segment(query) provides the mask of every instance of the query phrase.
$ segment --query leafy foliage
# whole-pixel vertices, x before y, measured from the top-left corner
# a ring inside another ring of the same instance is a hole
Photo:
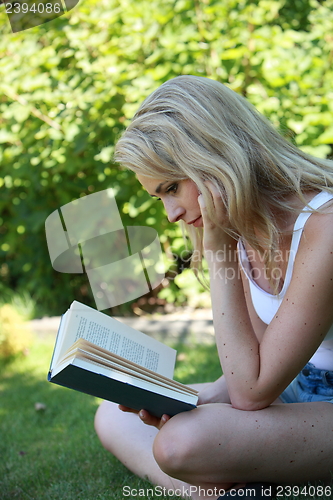
[[[332,155],[333,133],[333,101],[332,97],[333,59],[333,0],[241,0],[163,0],[84,0],[67,15],[39,27],[12,35],[2,5],[0,9],[0,186],[1,278],[10,289],[28,291],[35,299],[41,312],[60,315],[73,298],[93,304],[86,276],[57,274],[51,267],[44,232],[44,221],[51,212],[72,200],[109,187],[114,187],[124,225],[151,225],[159,231],[165,249],[182,248],[180,230],[169,225],[162,208],[141,189],[132,173],[120,169],[112,163],[114,144],[142,100],[164,81],[180,74],[196,74],[219,80],[244,95],[286,135],[303,149],[322,157]]]
[[[0,307],[0,358],[9,358],[17,354],[25,351],[30,346],[32,339],[31,333],[28,328],[21,314],[10,304],[5,304]]]

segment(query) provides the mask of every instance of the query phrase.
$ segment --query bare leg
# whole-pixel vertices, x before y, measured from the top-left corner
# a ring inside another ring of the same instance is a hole
[[[245,482],[258,482],[293,483],[328,478],[333,467],[333,405],[329,403],[278,404],[259,411],[246,412],[234,409],[228,404],[208,404],[199,407],[195,410],[177,415],[168,421],[160,431],[152,427],[144,425],[136,415],[122,412],[112,403],[104,402],[97,411],[95,423],[97,432],[103,445],[133,472],[141,477],[147,478],[153,483],[171,489],[185,488],[189,485],[196,485],[207,489],[211,488],[226,489],[236,483]],[[199,498],[194,493],[192,498]]]
[[[201,406],[191,412],[177,415],[167,422],[156,437],[153,448],[154,456],[161,469],[168,474],[191,484],[220,484],[226,482],[253,482],[298,483],[311,480],[328,479],[333,468],[333,407],[332,403],[316,403],[284,404],[273,405],[260,411],[243,411],[235,409],[226,404],[214,404]]]
[[[152,453],[153,443],[156,436],[159,431],[154,427],[148,426],[143,423],[135,413],[125,413],[120,411],[116,404],[104,401],[100,406],[96,414],[95,421],[95,425],[96,431],[104,447],[120,460],[127,468],[140,477],[150,480],[154,485],[158,485],[174,491],[179,490],[182,494],[186,492],[190,493],[193,499],[199,498],[194,491],[190,491],[190,485],[183,481],[172,477],[163,472],[158,465]],[[233,483],[226,483],[225,485],[221,484],[221,488],[228,489]],[[200,494],[200,500],[205,500],[205,496]],[[215,499],[211,495],[210,500]]]
[[[152,452],[154,440],[159,431],[154,427],[145,425],[136,414],[130,413],[125,413],[119,410],[116,404],[104,401],[98,409],[95,418],[95,429],[104,447],[120,460],[127,468],[140,477],[150,480],[153,484],[161,486],[171,490],[189,491],[190,485],[183,481],[173,478],[162,471],[158,465],[154,457]],[[210,383],[206,384],[191,385],[197,389],[198,391],[213,385]],[[233,483],[227,482],[220,485],[220,489],[228,489]],[[191,491],[192,499],[199,498],[195,491]],[[205,500],[205,496],[200,494],[200,500]],[[210,500],[215,499],[210,495]]]

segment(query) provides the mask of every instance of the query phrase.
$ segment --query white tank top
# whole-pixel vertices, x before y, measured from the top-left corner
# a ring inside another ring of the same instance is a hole
[[[251,275],[251,265],[245,248],[243,242],[239,239],[238,246],[238,252],[240,264],[242,268],[249,280],[252,303],[257,314],[264,323],[269,324],[277,313],[291,281],[295,258],[305,224],[312,213],[308,211],[308,207],[305,207],[296,220],[293,231],[286,274],[284,284],[281,292],[277,295],[270,294],[261,288],[253,279]],[[319,368],[329,370],[333,370],[333,324],[326,336],[324,341],[314,355],[309,361]],[[321,192],[309,202],[309,206],[313,209],[317,209],[333,198],[333,194],[325,192]]]

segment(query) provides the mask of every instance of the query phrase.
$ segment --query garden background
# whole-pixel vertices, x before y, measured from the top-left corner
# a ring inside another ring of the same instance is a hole
[[[28,294],[36,304],[36,314],[60,315],[74,298],[94,305],[86,275],[62,274],[52,269],[46,244],[44,222],[50,213],[72,200],[110,187],[114,189],[124,225],[148,225],[157,229],[163,246],[171,276],[188,266],[188,260],[174,257],[186,254],[180,231],[168,223],[161,204],[151,199],[138,184],[133,174],[114,165],[112,158],[115,143],[143,99],[163,82],[180,74],[202,75],[221,81],[248,98],[286,136],[303,149],[321,157],[332,156],[333,132],[333,0],[327,0],[223,0],[83,0],[68,14],[41,26],[12,35],[3,5],[0,9],[0,255],[1,296],[13,291]],[[187,271],[187,279],[171,279],[168,284],[155,292],[160,294],[160,303],[166,300],[183,303],[197,290]],[[120,314],[132,312],[133,304],[127,304],[113,312]]]
[[[189,257],[179,228],[168,223],[161,203],[152,199],[140,186],[132,173],[120,169],[113,161],[114,145],[143,99],[163,82],[180,74],[206,76],[226,84],[249,100],[290,140],[306,151],[321,157],[333,157],[333,0],[82,0],[71,12],[44,25],[13,34],[4,8],[0,3],[0,303],[0,372],[1,380],[0,499],[121,499],[121,485],[130,484],[137,488],[142,485],[116,461],[101,449],[93,430],[93,416],[98,403],[96,399],[47,384],[45,379],[54,339],[43,335],[29,339],[21,319],[61,315],[75,299],[94,306],[94,301],[86,275],[63,274],[53,270],[47,249],[44,225],[48,215],[69,201],[113,187],[124,225],[146,225],[157,229],[162,245],[168,270],[162,285],[148,295],[108,311],[112,315],[133,316],[154,312],[165,313],[177,307],[207,307],[209,299],[188,269]],[[179,349],[176,377],[183,382],[210,380],[220,375],[215,345],[200,345],[183,342]]]

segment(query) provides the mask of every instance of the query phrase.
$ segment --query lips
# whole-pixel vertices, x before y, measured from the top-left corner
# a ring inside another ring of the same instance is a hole
[[[201,225],[201,222],[202,216],[199,216],[199,217],[187,223],[190,225],[194,225],[192,226],[197,227]]]

